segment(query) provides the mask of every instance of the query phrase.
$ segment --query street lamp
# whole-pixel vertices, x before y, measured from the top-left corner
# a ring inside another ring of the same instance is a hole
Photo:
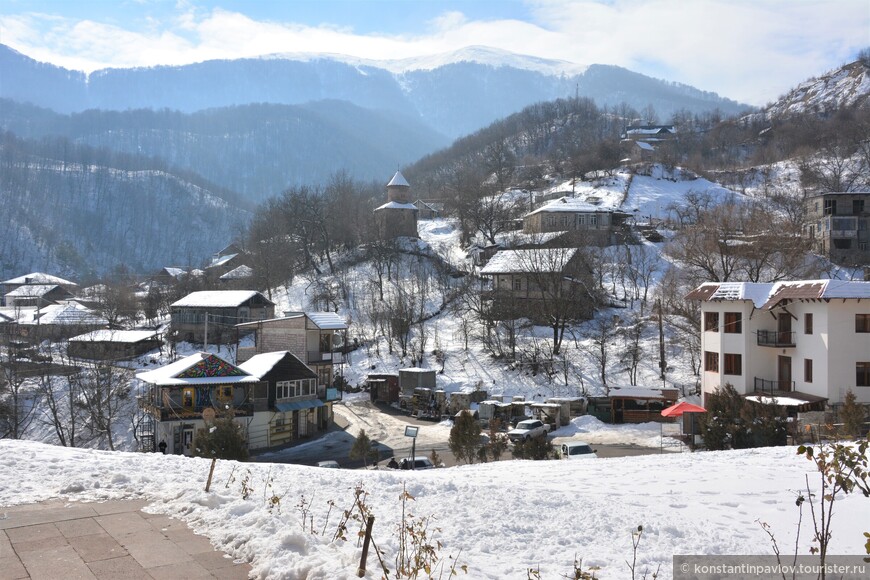
[[[409,425],[405,427],[405,431],[404,436],[412,438],[411,466],[411,469],[414,469],[415,449],[415,443],[419,428],[418,426],[413,426]]]

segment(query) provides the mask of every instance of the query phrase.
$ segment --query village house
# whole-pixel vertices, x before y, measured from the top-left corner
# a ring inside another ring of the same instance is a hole
[[[284,351],[257,355],[242,365],[236,366],[211,353],[200,352],[154,370],[139,373],[136,378],[144,383],[143,393],[139,398],[140,417],[137,423],[137,437],[143,444],[143,450],[156,451],[160,441],[166,443],[167,453],[193,455],[192,444],[197,430],[230,413],[244,435],[250,451],[279,446],[326,430],[332,424],[332,408],[328,393],[318,390],[315,373],[291,353]]]
[[[274,318],[274,303],[259,292],[250,290],[226,290],[224,291],[203,291],[193,292],[170,305],[171,321],[171,336],[173,340],[212,344],[231,344],[238,341],[237,324],[255,320]]]
[[[859,402],[870,403],[870,282],[831,280],[811,280],[770,283],[728,282],[703,284],[688,294],[687,299],[700,301],[701,310],[702,391],[705,396],[729,383],[741,394],[750,397],[777,397],[778,403],[805,411],[840,405],[849,389],[855,394]]]
[[[805,202],[806,216],[806,225],[803,234],[813,243],[813,250],[828,258],[836,264],[853,267],[870,266],[870,192],[830,192],[816,195],[808,196]]]
[[[53,284],[32,284],[19,286],[4,295],[4,301],[6,306],[10,308],[37,307],[37,308],[53,304],[58,304],[73,297],[73,295],[65,288],[59,285]]]
[[[336,375],[341,373],[344,357],[342,349],[346,342],[346,333],[348,326],[340,316],[332,312],[289,312],[283,317],[242,323],[237,326],[239,338],[237,353],[237,360],[242,363],[257,354],[288,350],[314,370],[318,378],[318,385],[324,388],[334,386]]]
[[[4,288],[3,292],[3,296],[20,288],[28,286],[46,286],[50,287],[57,286],[65,290],[68,296],[74,295],[78,288],[77,284],[59,277],[39,272],[34,272],[1,282]],[[11,306],[13,305],[3,301],[0,306]]]
[[[439,218],[441,216],[444,210],[444,203],[427,201],[417,199],[414,204],[418,211],[417,216],[418,220]]]
[[[418,210],[417,206],[411,201],[410,186],[400,171],[397,171],[387,185],[387,202],[374,210],[378,233],[380,240],[387,240],[399,237],[418,238],[417,228]]]
[[[333,421],[332,404],[338,399],[337,390],[319,386],[317,374],[289,351],[281,351],[257,354],[237,367],[260,379],[261,383],[256,389],[256,394],[254,418],[248,429],[249,445],[251,449],[280,446],[327,430]],[[265,401],[261,400],[264,387],[266,395]]]
[[[603,246],[618,244],[625,238],[629,214],[613,209],[601,207],[599,198],[592,196],[582,198],[562,197],[552,201],[526,214],[523,219],[523,232],[529,234],[538,234],[552,232],[575,232],[587,244]]]
[[[527,316],[532,312],[536,303],[558,302],[562,307],[576,309],[575,316],[588,317],[591,313],[591,306],[583,289],[588,273],[584,271],[582,256],[577,248],[534,248],[525,250],[501,250],[480,270],[480,274],[491,279],[491,290],[482,292],[483,299],[495,301],[494,308],[506,316],[512,314]]]
[[[137,421],[137,438],[145,450],[156,451],[159,441],[167,444],[167,453],[192,455],[192,444],[196,430],[219,417],[231,413],[246,435],[254,416],[255,400],[266,400],[265,386],[261,388],[259,394],[254,392],[255,385],[262,385],[261,380],[211,353],[201,352],[183,358],[157,369],[141,372],[135,377],[144,383],[143,394],[138,398],[140,414]]]
[[[158,332],[150,330],[110,330],[100,329],[68,338],[67,353],[69,357],[97,360],[115,361],[120,360],[128,360],[162,347],[162,341]]]

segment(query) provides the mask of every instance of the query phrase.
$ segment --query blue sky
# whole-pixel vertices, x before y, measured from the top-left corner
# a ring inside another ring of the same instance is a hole
[[[284,52],[332,52],[373,59],[392,59],[442,53],[473,45],[486,45],[513,52],[583,64],[615,64],[651,76],[684,83],[750,104],[761,105],[778,97],[798,83],[852,60],[859,50],[870,45],[870,0],[282,0],[0,0],[0,42],[35,59],[78,70],[197,62],[210,59],[245,57]]]

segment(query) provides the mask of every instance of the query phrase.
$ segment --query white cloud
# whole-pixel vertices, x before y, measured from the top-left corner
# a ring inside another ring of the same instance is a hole
[[[374,59],[402,58],[450,51],[469,45],[487,45],[518,53],[588,64],[615,64],[652,76],[685,83],[755,105],[772,100],[799,82],[841,64],[867,43],[870,11],[865,0],[822,1],[766,0],[609,0],[528,0],[532,21],[472,19],[459,11],[448,11],[421,25],[417,34],[359,34],[350,29],[332,26],[258,20],[222,8],[207,11],[186,0],[180,0],[169,17],[144,19],[139,30],[88,20],[75,21],[42,14],[0,17],[0,41],[34,58],[85,71],[108,66],[117,67],[189,63],[215,58],[235,58],[287,52],[330,52]],[[397,8],[389,3],[372,3],[372,10]]]

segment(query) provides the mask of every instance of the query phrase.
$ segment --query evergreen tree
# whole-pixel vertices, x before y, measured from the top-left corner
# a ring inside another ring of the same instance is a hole
[[[377,452],[372,447],[373,442],[366,433],[364,429],[361,429],[353,444],[349,454],[350,459],[355,460],[362,460],[367,468],[369,460],[374,459],[374,454]]]
[[[865,407],[857,402],[857,396],[849,389],[844,398],[844,402],[839,414],[841,420],[844,424],[844,430],[846,435],[853,437],[860,437],[866,417],[866,411]]]
[[[247,443],[239,425],[229,416],[217,419],[213,424],[206,423],[205,427],[197,430],[193,442],[193,456],[243,461],[248,458]]]
[[[478,456],[478,451],[481,447],[481,427],[470,412],[464,412],[455,418],[453,427],[451,429],[448,441],[449,448],[457,460],[463,461],[467,464],[472,464]]]
[[[552,443],[546,435],[541,435],[522,441],[515,442],[512,452],[514,459],[545,460],[554,456],[555,451]]]

